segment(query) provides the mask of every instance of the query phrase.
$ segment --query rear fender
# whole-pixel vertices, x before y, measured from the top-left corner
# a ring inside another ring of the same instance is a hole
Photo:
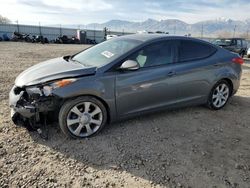
[[[216,76],[212,83],[210,90],[211,90],[214,85],[219,81],[224,79],[228,79],[230,80],[232,84],[233,90],[234,91],[238,90],[240,82],[240,79],[241,73],[237,73],[230,68],[225,68],[227,69],[222,69],[217,72],[216,75]]]

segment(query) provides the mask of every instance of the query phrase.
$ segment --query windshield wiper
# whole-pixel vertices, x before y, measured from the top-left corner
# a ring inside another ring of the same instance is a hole
[[[82,64],[81,62],[75,59],[70,58],[71,61],[76,62]]]
[[[70,56],[64,56],[63,59],[67,61],[70,61],[68,60],[72,57]]]
[[[75,59],[71,58],[70,59],[71,61],[76,62],[86,67],[91,67],[89,65],[81,62]]]

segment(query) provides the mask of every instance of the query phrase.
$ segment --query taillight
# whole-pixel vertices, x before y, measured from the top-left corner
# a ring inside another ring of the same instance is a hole
[[[239,57],[235,58],[234,59],[233,57],[232,62],[237,63],[242,65],[244,63],[244,59]]]

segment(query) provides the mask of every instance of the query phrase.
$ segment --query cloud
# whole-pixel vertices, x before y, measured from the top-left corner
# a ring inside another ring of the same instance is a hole
[[[158,20],[171,18],[174,19],[180,19],[186,22],[191,23],[211,19],[215,19],[221,17],[229,18],[239,20],[244,20],[250,17],[248,13],[250,9],[250,0],[188,0],[190,1],[182,0],[173,0],[169,1],[161,0],[157,0],[153,1],[149,0],[129,0],[125,1],[119,0],[7,0],[1,0],[0,12],[3,16],[8,17],[13,21],[18,19],[20,23],[25,23],[32,24],[40,21],[43,24],[87,24],[93,22],[97,22],[102,23],[114,19],[119,19],[131,21],[143,21],[149,18],[157,19]]]
[[[102,0],[75,0],[71,1],[67,0],[52,0],[54,1],[48,0],[43,0],[43,1],[46,5],[53,6],[58,6],[62,8],[70,8],[79,10],[83,10],[93,12],[101,11],[106,10],[112,9],[112,4],[106,2]]]
[[[64,12],[72,11],[76,10],[76,8],[72,6],[73,7],[67,6],[62,6],[62,4],[52,4],[45,2],[47,1],[31,0],[18,0],[17,3],[21,5],[29,7],[31,10],[31,12],[38,13],[38,12],[41,13],[59,13],[57,14]]]

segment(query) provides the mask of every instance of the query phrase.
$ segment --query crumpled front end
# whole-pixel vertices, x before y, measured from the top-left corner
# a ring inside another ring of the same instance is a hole
[[[50,113],[56,110],[60,100],[55,96],[51,95],[50,96],[46,96],[42,89],[38,87],[30,89],[31,88],[23,88],[15,86],[11,89],[11,90],[9,94],[9,104],[11,108],[11,117],[13,121],[16,125],[21,125],[27,127],[31,127],[35,129],[39,127],[41,123],[42,119]]]

